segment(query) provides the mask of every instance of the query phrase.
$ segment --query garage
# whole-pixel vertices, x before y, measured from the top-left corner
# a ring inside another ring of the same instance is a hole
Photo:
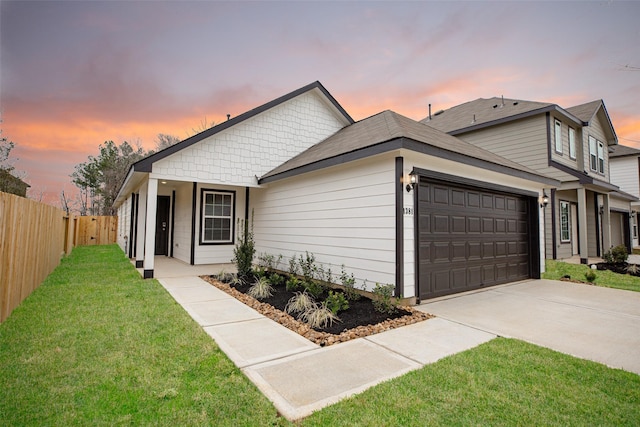
[[[421,176],[416,190],[417,206],[417,261],[418,294],[421,300],[540,276],[539,274],[539,247],[533,236],[538,236],[538,205],[532,195],[520,194],[508,188],[494,185],[490,187],[483,183],[471,180],[460,182]]]

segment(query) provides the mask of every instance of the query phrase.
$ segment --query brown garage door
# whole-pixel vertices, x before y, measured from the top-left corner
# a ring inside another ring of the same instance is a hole
[[[530,278],[530,229],[528,221],[529,197],[421,178],[417,194],[418,199],[419,289],[420,298],[424,299]]]

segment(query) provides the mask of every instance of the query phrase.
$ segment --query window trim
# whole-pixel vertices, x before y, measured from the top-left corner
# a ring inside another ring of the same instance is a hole
[[[576,143],[575,139],[576,135],[576,130],[573,128],[569,126],[568,129],[568,133],[569,153],[569,157],[574,160],[575,160],[577,156],[576,149]]]
[[[555,152],[562,155],[563,153],[562,130],[562,123],[559,119],[554,119],[554,134]]]
[[[560,207],[559,211],[560,219],[559,221],[560,225],[560,239],[561,243],[571,243],[571,206],[570,202],[566,201],[560,201]],[[566,213],[566,221],[562,220]],[[567,238],[564,237],[565,231]],[[563,228],[566,223],[566,229]]]
[[[597,153],[598,141],[597,139],[590,135],[588,136],[589,156],[589,166],[591,171],[598,172],[598,157]]]
[[[235,232],[236,210],[236,191],[230,190],[221,190],[217,189],[201,188],[200,195],[200,214],[199,245],[203,246],[212,245],[233,245],[235,242]],[[231,201],[232,209],[230,218],[231,222],[230,227],[230,240],[218,241],[210,241],[204,240],[205,198],[206,194],[215,194],[230,195],[232,199]]]
[[[596,139],[597,143],[597,157],[598,173],[603,174],[604,176],[605,170],[605,160],[604,147],[604,143]]]

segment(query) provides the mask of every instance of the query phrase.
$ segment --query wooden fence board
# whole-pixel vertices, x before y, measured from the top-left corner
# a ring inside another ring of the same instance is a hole
[[[40,203],[11,194],[0,192],[0,322],[3,322],[16,307],[37,288],[59,263],[62,256],[70,253],[74,246],[82,245],[111,244],[116,242],[117,230],[117,217],[82,217],[78,218],[52,206]]]

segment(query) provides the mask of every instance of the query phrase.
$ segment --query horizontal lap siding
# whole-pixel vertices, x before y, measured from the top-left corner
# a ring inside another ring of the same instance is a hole
[[[290,257],[302,255],[307,251],[315,255],[318,263],[331,269],[334,274],[339,274],[342,264],[355,275],[361,286],[365,279],[371,289],[376,283],[395,283],[395,231],[394,164],[393,157],[386,156],[382,158],[359,161],[271,183],[267,188],[252,190],[251,205],[255,213],[255,236],[257,252],[284,256],[281,268],[287,270]]]
[[[616,185],[622,190],[637,197],[640,197],[640,184],[639,175],[638,156],[628,156],[630,157],[612,158],[610,161],[610,170],[611,182]]]

